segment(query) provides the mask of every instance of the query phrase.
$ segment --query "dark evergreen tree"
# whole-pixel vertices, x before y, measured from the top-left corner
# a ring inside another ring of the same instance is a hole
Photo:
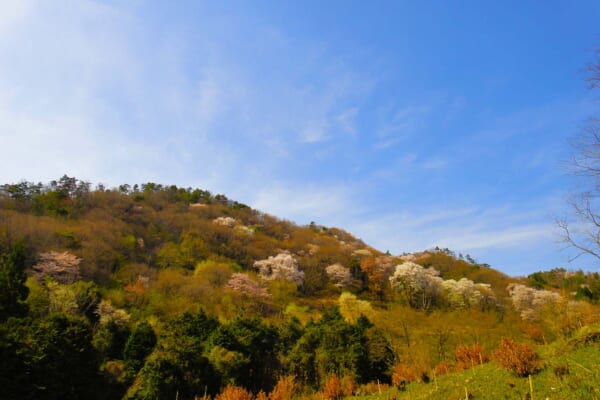
[[[0,255],[0,321],[3,321],[10,317],[23,317],[27,312],[27,307],[24,302],[27,297],[29,290],[25,285],[26,278],[25,271],[26,252],[23,240],[19,242],[5,250]]]
[[[135,328],[128,339],[123,352],[123,358],[127,372],[133,375],[138,372],[143,365],[146,357],[151,353],[155,346],[157,341],[156,335],[150,324],[144,321]]]
[[[77,399],[86,398],[90,399],[99,398],[101,394],[96,390],[103,385],[98,370],[99,365],[97,356],[91,343],[91,328],[83,318],[72,317],[61,314],[54,314],[34,322],[30,325],[22,327],[17,353],[26,368],[27,382],[23,382],[20,389],[21,393],[17,398],[44,399]]]
[[[221,381],[220,377],[206,356],[206,340],[220,325],[216,319],[208,316],[202,310],[195,314],[187,313],[168,325],[164,335],[153,351],[147,358],[125,398],[130,399],[145,399],[192,398],[205,394],[215,394],[221,386]]]

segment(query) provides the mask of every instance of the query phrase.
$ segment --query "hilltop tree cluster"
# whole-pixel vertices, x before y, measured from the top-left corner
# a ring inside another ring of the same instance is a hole
[[[389,279],[391,284],[408,304],[417,309],[429,310],[436,306],[443,306],[453,308],[467,308],[475,306],[484,308],[489,307],[494,307],[496,303],[495,295],[492,290],[490,285],[482,283],[477,284],[470,279],[462,278],[458,280],[450,279],[445,280],[440,276],[440,272],[432,267],[425,268],[411,261],[407,261],[396,266],[394,273]]]

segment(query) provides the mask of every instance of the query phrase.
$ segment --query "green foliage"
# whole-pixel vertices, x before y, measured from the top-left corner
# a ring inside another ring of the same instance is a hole
[[[365,334],[366,338],[366,344],[368,355],[368,368],[363,373],[363,381],[375,381],[379,380],[385,382],[389,382],[390,376],[390,366],[393,364],[395,356],[390,346],[390,342],[386,339],[384,331],[373,326],[366,330]]]
[[[303,383],[317,387],[323,384],[331,374],[348,375],[358,382],[365,382],[378,379],[385,381],[390,380],[387,375],[388,363],[392,356],[388,349],[388,344],[379,330],[370,330],[371,325],[366,318],[362,317],[354,324],[347,323],[337,309],[332,309],[323,315],[320,321],[315,324],[309,324],[303,334],[289,353],[290,371],[297,375]]]
[[[152,327],[148,322],[144,321],[136,326],[127,340],[122,353],[127,373],[134,376],[144,364],[146,358],[153,350],[157,342],[157,337]]]
[[[206,280],[212,285],[216,287],[223,286],[227,283],[232,273],[239,270],[239,267],[233,263],[220,262],[213,260],[206,260],[197,264],[194,271],[194,276],[201,277]]]
[[[7,321],[0,324],[0,388],[2,388],[2,398],[25,398],[24,395],[31,395],[28,388],[32,383],[26,358],[23,353],[27,350],[24,345],[24,339],[27,335],[28,329],[28,321],[12,318]]]
[[[220,377],[209,360],[204,354],[207,348],[206,339],[219,327],[219,323],[213,318],[207,316],[202,310],[195,314],[186,314],[169,324],[153,352],[147,357],[145,362],[127,393],[126,398],[131,399],[155,399],[174,398],[178,395],[182,398],[192,398],[207,391],[212,394],[216,393],[220,386]]]
[[[60,314],[54,314],[30,323],[25,320],[2,327],[1,332],[0,344],[2,355],[2,391],[10,398],[63,399],[100,398],[95,391],[100,386],[100,379],[96,354],[91,344],[91,329],[85,320]]]
[[[255,391],[262,389],[270,389],[275,383],[275,373],[278,369],[279,363],[276,352],[277,344],[279,340],[278,331],[274,328],[265,324],[257,318],[250,319],[239,317],[216,330],[210,339],[211,346],[219,346],[218,353],[213,353],[213,357],[218,357],[219,362],[227,368],[227,374],[222,375],[225,382],[243,386]]]
[[[206,258],[209,254],[209,249],[205,242],[200,238],[189,232],[185,232],[181,235],[179,244],[171,242],[166,242],[157,254],[157,265],[162,268],[166,268],[171,267],[178,268],[193,269],[197,263]]]
[[[113,320],[110,321],[100,326],[94,335],[92,342],[94,346],[104,360],[110,360],[123,359],[123,352],[131,332],[128,326],[124,325]]]
[[[547,282],[544,277],[544,275],[540,272],[535,272],[537,273],[530,274],[528,277],[527,285],[539,289],[543,289],[547,283]]]
[[[159,400],[180,398],[189,399],[206,391],[210,394],[214,394],[220,385],[217,375],[208,359],[201,355],[202,348],[197,346],[194,341],[187,338],[182,338],[178,345],[166,350],[155,350],[149,357],[124,398],[129,399]]]
[[[20,241],[6,249],[0,249],[0,322],[12,316],[17,317],[24,316],[27,312],[27,304],[24,302],[28,294],[29,290],[25,284],[26,278],[25,271],[25,264],[26,258],[24,241]]]

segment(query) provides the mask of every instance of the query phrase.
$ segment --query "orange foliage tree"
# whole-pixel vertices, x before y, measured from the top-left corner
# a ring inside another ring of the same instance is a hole
[[[332,400],[342,399],[344,396],[344,392],[342,382],[339,377],[334,373],[325,383],[323,390],[323,394],[326,399],[334,399]]]
[[[227,385],[215,398],[215,400],[253,400],[253,397],[251,393],[240,387],[232,385]]]

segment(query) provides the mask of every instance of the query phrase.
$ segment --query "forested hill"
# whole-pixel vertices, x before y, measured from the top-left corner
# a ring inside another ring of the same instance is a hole
[[[80,259],[79,269],[83,278],[103,285],[110,281],[112,274],[132,264],[143,265],[151,269],[180,268],[193,270],[200,261],[213,260],[231,264],[242,270],[252,270],[255,262],[282,253],[292,254],[305,276],[300,287],[302,294],[313,294],[326,289],[331,282],[326,270],[327,266],[339,264],[350,270],[354,290],[365,290],[370,282],[375,295],[375,276],[369,281],[363,271],[370,261],[378,260],[394,266],[404,260],[429,259],[425,264],[435,267],[447,278],[468,277],[478,282],[505,284],[506,277],[484,265],[479,264],[469,256],[457,258],[447,249],[400,257],[393,257],[369,246],[341,229],[324,227],[313,223],[307,226],[300,226],[253,209],[221,194],[214,195],[205,190],[149,183],[138,185],[121,185],[117,188],[108,189],[101,185],[92,190],[90,183],[65,176],[48,184],[24,182],[1,185],[0,190],[0,208],[3,220],[4,239],[26,237],[30,252],[37,255],[50,251],[67,251]]]
[[[394,256],[373,248],[341,229],[314,224],[298,226],[209,191],[150,183],[108,189],[65,176],[48,184],[12,183],[0,187],[0,358],[0,398],[113,398],[152,399],[208,397],[230,389],[243,398],[268,394],[273,399],[291,398],[293,392],[308,396],[342,386],[346,394],[374,391],[374,383],[400,385],[417,380],[428,380],[433,370],[439,374],[487,360],[487,355],[504,336],[534,344],[565,337],[598,319],[599,275],[556,271],[518,280],[445,248]],[[455,351],[467,351],[468,363]]]

